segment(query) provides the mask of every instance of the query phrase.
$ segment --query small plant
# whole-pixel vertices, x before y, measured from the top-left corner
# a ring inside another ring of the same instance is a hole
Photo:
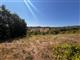
[[[26,60],[33,60],[33,56],[29,53],[27,53],[27,55]]]

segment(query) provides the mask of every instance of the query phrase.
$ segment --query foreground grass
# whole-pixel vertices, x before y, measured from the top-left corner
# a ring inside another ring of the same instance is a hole
[[[33,35],[31,37],[27,37],[19,39],[18,38],[14,40],[11,42],[0,43],[0,60],[80,60],[80,43],[79,45],[80,41],[80,35],[78,34],[64,34],[66,35],[62,34],[64,35],[35,35],[37,36]]]

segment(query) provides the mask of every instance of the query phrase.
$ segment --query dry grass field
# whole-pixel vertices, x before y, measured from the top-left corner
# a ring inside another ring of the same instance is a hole
[[[60,35],[35,35],[37,36],[33,35],[31,37],[27,37],[21,38],[22,39],[17,38],[11,42],[6,42],[0,43],[0,60],[80,60],[80,53],[79,55],[80,51],[80,46],[79,48],[80,44],[80,34],[64,34]],[[73,49],[74,50],[76,50],[76,52],[74,53]],[[75,54],[72,54],[73,53]],[[76,54],[78,55],[75,55]]]

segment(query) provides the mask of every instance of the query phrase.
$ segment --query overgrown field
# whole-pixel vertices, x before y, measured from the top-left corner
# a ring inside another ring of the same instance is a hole
[[[80,34],[61,34],[63,35],[59,34],[61,35],[33,35],[29,37],[19,38],[17,38],[11,42],[6,42],[0,43],[0,60],[80,60]]]

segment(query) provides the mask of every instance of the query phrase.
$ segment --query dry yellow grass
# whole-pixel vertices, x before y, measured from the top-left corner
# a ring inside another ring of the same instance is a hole
[[[52,47],[54,47],[58,45],[66,42],[69,43],[75,43],[79,44],[80,42],[80,34],[64,34],[62,35],[35,35],[37,36],[34,35],[30,37],[25,37],[20,39],[16,39],[11,42],[0,43],[0,60],[54,60],[54,58],[52,52]]]

